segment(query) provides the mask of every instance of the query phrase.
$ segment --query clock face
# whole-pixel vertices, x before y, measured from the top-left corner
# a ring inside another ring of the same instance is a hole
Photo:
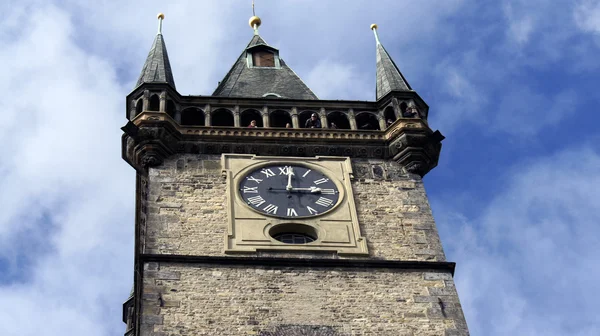
[[[239,187],[240,196],[246,204],[255,210],[268,215],[287,218],[316,216],[326,212],[333,208],[339,201],[339,191],[335,183],[327,176],[318,170],[296,165],[270,165],[255,170],[244,176],[241,181]]]

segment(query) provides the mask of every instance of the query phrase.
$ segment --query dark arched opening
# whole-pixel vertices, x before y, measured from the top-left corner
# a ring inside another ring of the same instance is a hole
[[[255,120],[256,122],[256,126],[259,127],[263,127],[263,124],[262,117],[259,111],[253,109],[249,109],[244,111],[243,111],[240,116],[240,125],[243,127],[247,127],[250,125],[251,121]]]
[[[176,108],[175,103],[171,100],[167,100],[166,108],[166,112],[171,118],[175,120]]]
[[[299,122],[299,126],[302,128],[304,128],[307,120],[310,119],[311,116],[314,112],[316,115],[316,112],[312,111],[302,111],[298,116]]]
[[[155,94],[151,96],[149,102],[149,111],[159,111],[160,107],[160,100],[158,96],[158,95]]]
[[[137,100],[136,105],[136,115],[140,114],[142,112],[143,108],[143,98],[141,98]]]
[[[346,114],[341,112],[335,111],[337,112],[332,112],[327,115],[328,127],[332,129],[351,129],[350,123],[348,119]]]
[[[277,110],[272,112],[269,114],[269,123],[270,127],[276,127],[285,128],[288,123],[292,126],[292,120],[290,115],[287,111],[281,110]]]
[[[388,126],[392,124],[396,119],[395,113],[392,106],[388,106],[384,111],[384,117],[386,121],[386,126]]]
[[[408,117],[407,112],[407,107],[408,107],[406,103],[407,102],[402,102],[400,105],[400,109],[403,117]]]
[[[214,126],[234,126],[234,118],[232,112],[226,109],[216,109],[211,115],[211,125]]]
[[[202,110],[201,110],[197,108],[191,107],[184,109],[181,113],[181,125],[205,126],[205,116]]]
[[[379,122],[377,118],[374,114],[366,112],[364,112],[356,115],[356,120],[358,128],[362,130],[379,130]]]

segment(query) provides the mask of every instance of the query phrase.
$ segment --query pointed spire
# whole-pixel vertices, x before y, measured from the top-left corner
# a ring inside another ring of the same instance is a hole
[[[138,86],[144,83],[165,83],[169,84],[175,89],[175,84],[172,73],[166,47],[162,34],[162,22],[164,18],[164,14],[160,13],[158,16],[158,32],[144,65],[136,86]]]
[[[378,26],[375,23],[370,26],[374,33],[377,45],[376,48],[376,95],[377,101],[392,91],[412,91],[411,87],[398,68],[383,46],[380,41],[377,31]]]

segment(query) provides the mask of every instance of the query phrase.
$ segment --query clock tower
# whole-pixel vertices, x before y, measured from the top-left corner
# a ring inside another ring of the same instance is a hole
[[[281,57],[278,49],[268,44],[259,34],[260,19],[254,15],[249,22],[255,33],[212,95],[180,95],[176,88],[161,28],[164,15],[159,15],[159,30],[134,90],[127,96],[126,123],[122,140],[122,156],[136,171],[135,262],[133,291],[123,307],[123,321],[127,324],[126,335],[292,335],[469,335],[453,280],[455,264],[446,260],[421,178],[436,166],[444,137],[427,124],[429,107],[409,84],[379,40],[376,24],[371,26],[376,38],[376,96],[374,101],[320,100]]]

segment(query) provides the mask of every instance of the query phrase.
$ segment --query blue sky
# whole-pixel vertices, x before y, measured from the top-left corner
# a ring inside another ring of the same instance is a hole
[[[257,0],[257,14],[262,17],[261,37],[280,50],[282,57],[322,99],[374,100],[375,94],[375,42],[368,25],[378,23],[381,40],[412,86],[430,106],[430,125],[446,135],[439,166],[426,176],[425,183],[448,259],[457,262],[456,283],[472,335],[600,335],[600,316],[597,312],[600,247],[600,153],[598,124],[600,69],[600,2],[589,0],[551,1],[531,0],[343,1],[294,0],[286,1]],[[3,335],[63,335],[67,325],[70,334],[112,335],[124,332],[119,312],[132,282],[134,171],[120,159],[120,127],[125,124],[125,95],[132,89],[156,32],[156,13],[165,12],[164,35],[178,89],[182,94],[210,94],[253,35],[246,22],[251,14],[249,1],[197,1],[161,2],[3,0],[0,4],[1,81],[0,120],[0,280],[0,330]]]

